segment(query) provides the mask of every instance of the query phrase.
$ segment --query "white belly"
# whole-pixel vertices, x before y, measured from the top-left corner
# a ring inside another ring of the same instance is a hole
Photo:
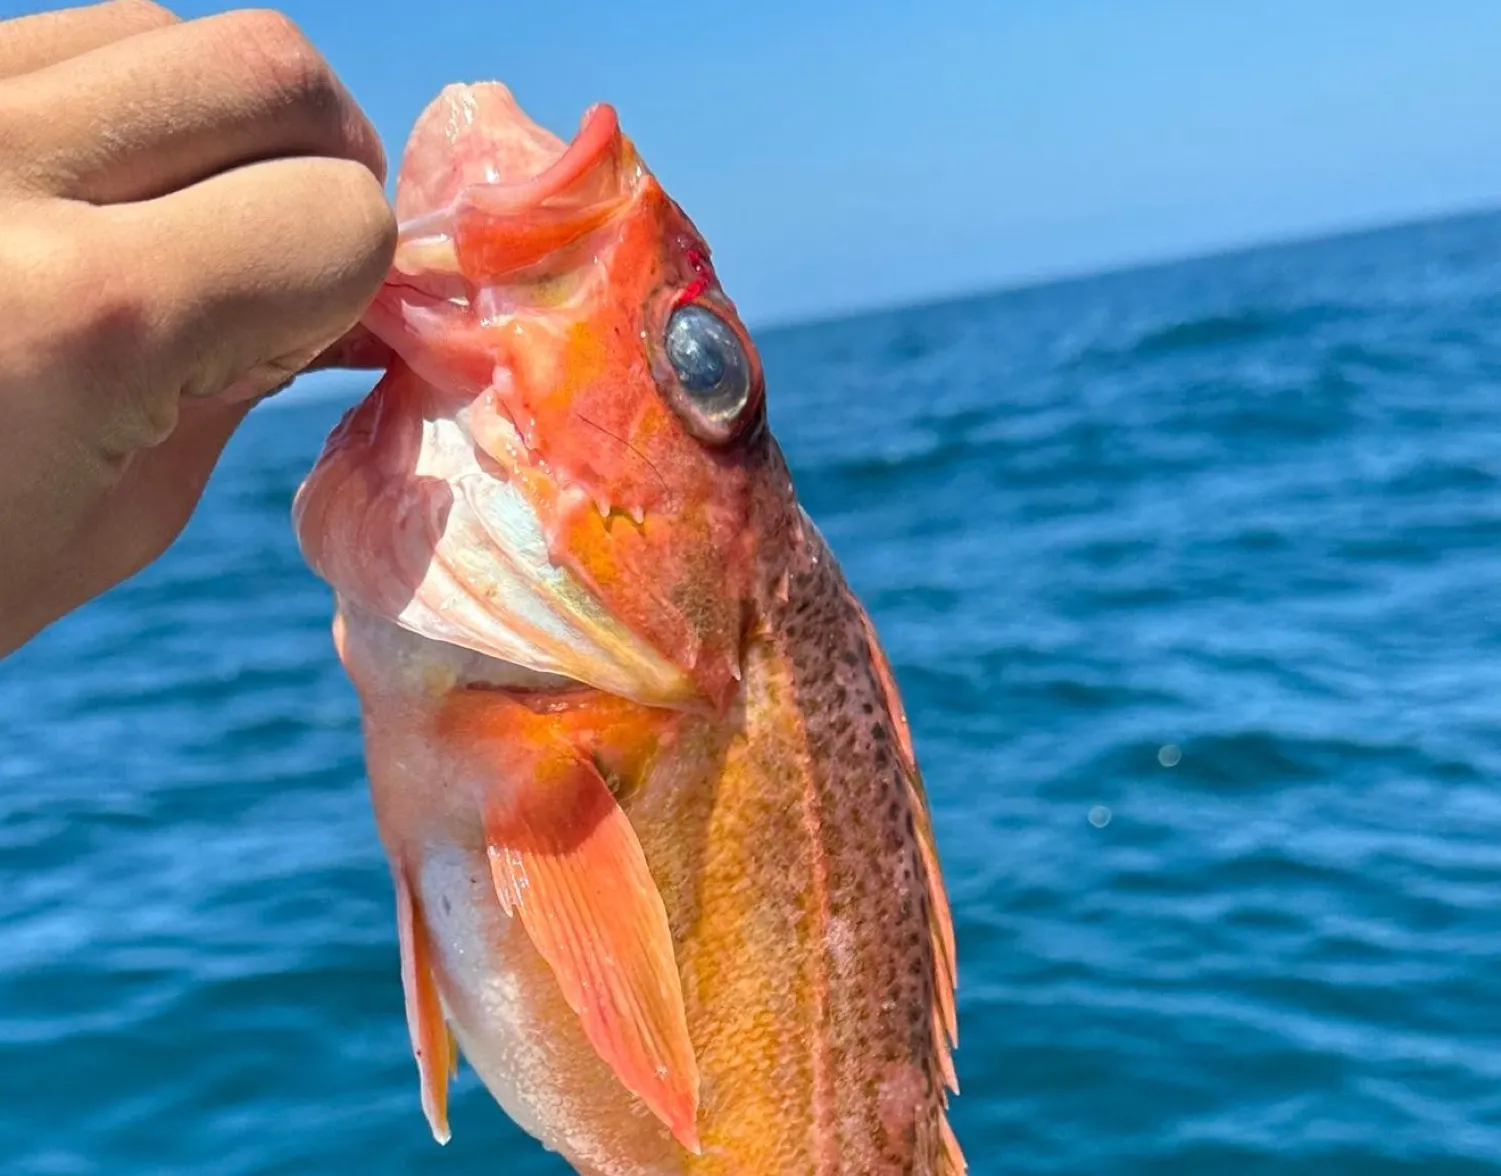
[[[518,921],[500,909],[485,856],[452,845],[428,849],[419,876],[420,898],[436,953],[439,984],[447,1014],[464,1057],[505,1112],[549,1149],[562,1153],[578,1170],[603,1176],[663,1176],[681,1171],[664,1131],[642,1104],[623,1089],[594,1053]]]

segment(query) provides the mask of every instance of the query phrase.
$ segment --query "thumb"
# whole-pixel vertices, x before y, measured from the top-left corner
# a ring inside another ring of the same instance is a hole
[[[356,370],[385,368],[391,363],[394,353],[390,347],[362,325],[357,324],[353,329],[317,356],[304,370],[347,369]]]

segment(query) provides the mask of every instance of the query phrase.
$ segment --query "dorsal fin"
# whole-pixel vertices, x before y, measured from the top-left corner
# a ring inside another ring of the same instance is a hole
[[[910,729],[891,667],[867,613],[857,602],[856,607],[864,630],[871,664],[877,676],[896,736],[896,743],[908,787],[925,880],[934,970],[933,1050],[948,1091],[959,1092],[951,1051],[957,1047],[957,969],[955,940],[951,910],[938,859],[929,806],[913,746]],[[942,1151],[939,1170],[942,1176],[963,1176],[968,1167],[944,1111],[940,1126]]]

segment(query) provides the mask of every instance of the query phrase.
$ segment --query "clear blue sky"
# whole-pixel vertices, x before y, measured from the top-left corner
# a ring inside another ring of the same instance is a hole
[[[322,48],[372,115],[395,156],[415,115],[446,81],[500,78],[538,120],[567,135],[592,100],[612,101],[645,157],[711,241],[727,286],[752,321],[782,321],[1388,219],[1501,202],[1501,0],[1257,0],[984,0],[706,3],[681,0],[287,0],[283,6]],[[230,7],[193,0],[173,6],[185,16]],[[0,13],[30,7],[0,0]]]

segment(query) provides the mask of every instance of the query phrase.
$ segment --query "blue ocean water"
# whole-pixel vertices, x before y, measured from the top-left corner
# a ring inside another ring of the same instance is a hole
[[[961,1040],[955,1124],[977,1174],[1501,1174],[1501,217],[1479,217],[1268,250],[764,335],[775,426],[805,498],[875,617],[896,666],[928,780],[960,937]],[[446,1150],[427,1137],[405,1034],[390,888],[365,797],[356,706],[328,641],[329,597],[298,558],[288,504],[328,428],[362,385],[347,379],[258,409],[228,452],[200,513],[165,560],[0,664],[0,1172],[29,1176],[563,1173],[507,1120],[465,1071]]]

